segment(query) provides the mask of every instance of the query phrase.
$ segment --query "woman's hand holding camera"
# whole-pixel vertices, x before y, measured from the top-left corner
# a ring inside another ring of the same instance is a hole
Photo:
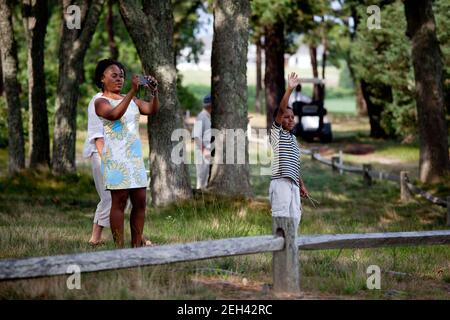
[[[137,75],[133,75],[131,83],[131,89],[135,94],[138,91],[140,83],[139,78],[139,76]]]
[[[139,77],[140,81],[140,85],[150,90],[150,91],[153,96],[157,92],[158,82],[153,76],[148,75],[144,75]]]

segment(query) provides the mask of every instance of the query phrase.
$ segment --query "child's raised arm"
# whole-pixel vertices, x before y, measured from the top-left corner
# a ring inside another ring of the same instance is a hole
[[[285,112],[288,106],[289,98],[291,94],[294,89],[299,83],[300,81],[297,74],[293,72],[292,73],[288,75],[288,86],[286,91],[281,101],[276,117],[276,122],[281,125],[282,117],[283,113]]]

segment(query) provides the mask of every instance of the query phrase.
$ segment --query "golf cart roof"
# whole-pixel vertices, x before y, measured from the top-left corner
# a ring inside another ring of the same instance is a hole
[[[300,78],[300,83],[305,83],[322,84],[323,82],[323,80],[319,78]]]

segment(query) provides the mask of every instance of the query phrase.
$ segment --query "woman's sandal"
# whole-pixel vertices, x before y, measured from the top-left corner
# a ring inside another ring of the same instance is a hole
[[[142,243],[141,241],[142,247],[152,247],[156,245],[152,243],[153,242],[148,239],[144,237],[142,237]]]
[[[104,240],[100,240],[96,242],[90,241],[88,241],[88,244],[92,247],[96,247],[104,244],[105,243]]]

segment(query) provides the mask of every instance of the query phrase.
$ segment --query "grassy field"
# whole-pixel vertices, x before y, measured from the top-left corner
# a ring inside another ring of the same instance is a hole
[[[325,106],[328,112],[336,113],[340,113],[354,115],[356,112],[356,107],[355,98],[352,96],[344,96],[346,97],[341,97],[325,98]],[[204,96],[209,93],[209,86],[205,85],[197,84],[191,84],[187,86],[188,90],[201,102]],[[249,85],[247,90],[248,102],[248,108],[249,112],[254,113],[255,111],[255,105],[256,87],[253,85]],[[261,93],[261,105],[264,111],[265,109],[265,100],[264,93]],[[198,113],[201,109],[201,104],[200,102],[196,110],[192,110],[194,114]],[[306,90],[305,94],[311,96],[308,92],[312,90]]]
[[[270,291],[272,263],[270,254],[259,254],[150,267],[82,274],[80,290],[68,290],[64,276],[38,279],[0,282],[0,299],[255,299],[302,298],[325,299],[333,298],[354,299],[450,299],[450,250],[448,246],[419,246],[373,249],[306,251],[300,254],[302,296],[276,296]],[[81,165],[77,174],[57,178],[48,172],[26,172],[11,178],[5,177],[7,151],[0,150],[2,174],[0,185],[0,258],[15,258],[114,249],[109,229],[104,232],[106,243],[95,249],[87,245],[92,224],[93,212],[98,200],[88,166]],[[365,187],[358,175],[347,174],[343,175],[333,174],[330,168],[304,158],[304,180],[312,195],[320,204],[316,209],[305,201],[300,231],[303,234],[434,230],[445,229],[445,209],[431,205],[419,199],[406,203],[399,202],[399,187],[391,182],[377,182],[371,187]],[[271,219],[267,193],[270,178],[261,175],[258,165],[252,165],[251,180],[256,197],[252,200],[223,198],[197,194],[192,201],[177,203],[164,208],[148,208],[144,232],[156,245],[243,236],[271,234]],[[375,150],[371,153],[373,163],[385,168],[394,168],[388,161],[377,163],[381,159],[395,159],[395,166],[418,164],[418,149],[416,145],[407,146],[392,142],[382,142],[368,138],[367,121],[345,114],[331,114],[335,132],[335,142],[322,147],[321,152],[326,156],[351,144],[371,145]],[[369,265],[377,265],[382,269],[381,290],[366,289],[367,269]],[[358,155],[346,155],[346,161],[359,162]],[[448,185],[440,189],[441,194],[448,194]],[[196,174],[191,165],[190,173],[193,182]],[[126,239],[130,238],[128,227],[126,227]],[[317,144],[302,144],[307,148]]]
[[[353,97],[345,97],[341,98],[329,98],[325,99],[325,106],[328,112],[333,113],[341,113],[354,115],[356,112],[356,107],[355,98]]]
[[[334,67],[327,67],[327,74],[326,89],[327,95],[325,106],[329,112],[355,114],[356,108],[354,97],[347,94],[343,97],[337,95],[343,90],[338,88],[339,70]],[[191,93],[201,102],[204,96],[210,92],[211,79],[211,75],[210,71],[204,70],[187,70],[181,72],[183,86],[186,86]],[[247,72],[248,96],[248,108],[249,112],[255,112],[256,78],[256,72],[254,68],[250,68]],[[310,67],[306,69],[292,68],[288,68],[285,72],[286,76],[290,72],[297,72],[303,78],[312,78]],[[303,84],[303,93],[308,96],[312,96],[312,84]],[[264,92],[262,92],[261,104],[265,109],[265,101]],[[192,112],[196,113],[200,110],[201,105]]]
[[[181,70],[182,79],[184,85],[198,84],[200,85],[211,86],[211,70],[197,69]],[[331,86],[337,86],[339,79],[340,70],[333,66],[327,66],[326,71],[326,79],[327,83]],[[301,78],[311,78],[313,77],[311,68],[286,67],[285,72],[285,76],[292,72],[296,72]],[[256,84],[256,68],[251,66],[247,68],[247,82],[250,86]],[[262,79],[264,79],[264,69],[262,72]]]

